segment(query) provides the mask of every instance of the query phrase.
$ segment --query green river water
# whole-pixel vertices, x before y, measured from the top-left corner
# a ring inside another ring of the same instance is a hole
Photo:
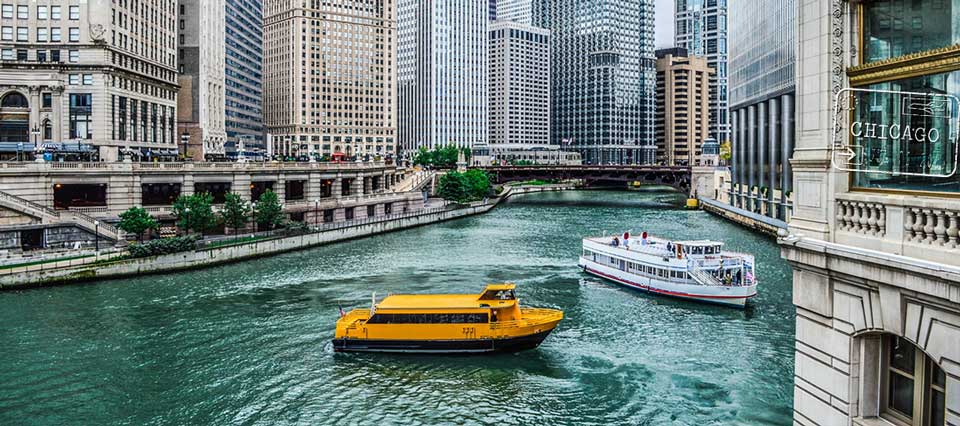
[[[581,191],[520,196],[484,215],[289,254],[185,273],[0,293],[0,425],[123,424],[137,425],[232,424],[385,424],[758,425],[791,424],[794,326],[789,268],[772,239],[743,229],[700,211],[686,211],[668,205],[676,196],[663,193]],[[371,293],[479,292],[487,282],[516,281],[522,305],[561,308],[567,317],[539,349],[515,354],[459,357],[333,353],[330,343],[340,303],[344,309],[369,306]],[[628,229],[674,239],[717,239],[732,249],[756,254],[760,294],[745,311],[641,294],[583,274],[577,267],[581,236]]]

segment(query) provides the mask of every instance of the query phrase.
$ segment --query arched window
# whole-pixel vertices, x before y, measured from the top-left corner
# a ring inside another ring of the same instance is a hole
[[[51,120],[44,120],[43,123],[43,139],[46,140],[50,140],[53,138],[53,134],[52,125],[50,121]]]
[[[29,104],[26,97],[21,94],[16,92],[12,92],[3,97],[0,101],[0,107],[5,108],[28,108]]]
[[[905,339],[895,336],[885,336],[884,340],[882,362],[883,380],[880,393],[882,416],[899,424],[918,426],[934,425],[945,426],[946,408],[946,379],[944,371],[930,358],[917,347]]]

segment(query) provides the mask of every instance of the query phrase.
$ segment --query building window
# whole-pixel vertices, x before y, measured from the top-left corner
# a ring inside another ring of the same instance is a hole
[[[14,11],[13,5],[7,4],[3,4],[2,7],[2,15],[0,15],[4,19],[13,19],[13,9]]]
[[[79,51],[77,50],[72,50],[68,51],[68,59],[70,63],[75,63],[79,62]]]
[[[60,62],[60,50],[56,49],[50,51],[50,57],[52,62]]]
[[[70,85],[80,85],[81,83],[81,76],[78,74],[70,74],[68,78],[68,81]]]
[[[43,123],[43,136],[44,140],[52,140],[53,138],[53,134],[52,125],[50,121],[51,120],[45,120]]]
[[[69,114],[71,139],[92,139],[92,94],[70,94],[70,107]]]
[[[46,6],[38,6],[37,9],[37,19],[40,20],[44,20],[48,19],[48,7]]]
[[[13,41],[13,27],[5,26],[1,28],[0,29],[0,38],[4,41]]]
[[[38,50],[37,53],[37,61],[42,63],[47,61],[47,52],[44,50]]]
[[[17,19],[24,20],[30,19],[29,18],[29,7],[26,5],[18,5],[17,8]]]
[[[45,92],[41,94],[41,107],[44,108],[48,108],[46,109],[52,108],[52,94],[48,92]]]
[[[897,424],[913,426],[945,426],[946,406],[945,373],[935,362],[910,342],[898,336],[885,336],[884,342],[882,398],[883,417]]]
[[[28,59],[28,50],[24,49],[18,49],[17,52],[17,60],[20,61],[27,61]]]
[[[37,28],[36,31],[36,37],[38,42],[47,42],[48,40],[48,31],[50,31],[46,28]]]
[[[61,29],[59,28],[51,28],[50,31],[50,40],[53,42],[58,42],[62,41]]]
[[[2,60],[13,60],[15,56],[14,57],[14,53],[13,49],[2,49]]]
[[[79,42],[80,40],[80,29],[78,28],[73,27],[69,28],[69,41],[72,42]]]
[[[61,18],[61,6],[51,6],[50,9],[50,15],[51,19],[56,20],[60,20]]]
[[[885,0],[862,3],[863,23],[862,39],[863,45],[863,62],[868,63],[948,46],[960,43],[960,0],[917,1],[913,0]]]
[[[29,28],[25,27],[17,27],[17,41],[20,42],[25,42],[29,41]]]
[[[72,20],[79,20],[80,18],[80,10],[79,6],[75,5],[71,5],[70,7],[69,5],[69,19]]]

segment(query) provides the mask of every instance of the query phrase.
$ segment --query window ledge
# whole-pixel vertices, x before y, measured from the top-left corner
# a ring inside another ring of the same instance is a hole
[[[868,418],[856,417],[852,419],[852,425],[857,426],[898,426],[882,418],[878,417]]]

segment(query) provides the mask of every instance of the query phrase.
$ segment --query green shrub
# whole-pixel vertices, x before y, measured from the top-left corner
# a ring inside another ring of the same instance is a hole
[[[137,258],[169,254],[195,250],[196,239],[189,236],[175,237],[149,241],[141,244],[132,244],[129,248],[130,257]]]

